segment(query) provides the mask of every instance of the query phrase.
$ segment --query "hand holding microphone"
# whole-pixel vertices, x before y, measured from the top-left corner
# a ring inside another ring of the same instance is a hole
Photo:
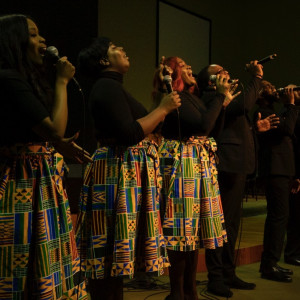
[[[173,91],[172,84],[172,79],[170,75],[165,75],[163,79],[163,83],[164,83],[167,89],[168,93],[168,95],[163,98],[161,102],[161,105],[165,107],[168,113],[175,109],[179,109],[178,108],[181,104],[181,100],[179,96],[176,91]]]
[[[268,56],[256,61],[252,61],[248,64],[246,64],[245,70],[250,72],[254,77],[258,77],[262,79],[263,75],[263,67],[262,65],[267,62],[273,60],[277,57],[277,54],[272,54]]]
[[[210,75],[212,76],[216,76],[216,90],[217,92],[222,94],[225,95],[225,98],[223,102],[223,106],[224,108],[228,106],[230,102],[234,99],[239,95],[240,95],[241,91],[235,93],[235,91],[238,86],[238,79],[234,79],[232,80],[227,78],[230,76],[226,75],[219,74],[217,75]]]
[[[58,49],[54,46],[49,46],[46,51],[45,56],[51,59],[56,65],[57,72],[57,76],[65,79],[69,81],[68,82],[72,79],[78,87],[80,92],[82,90],[81,89],[80,85],[74,76],[75,72],[75,68],[67,59],[67,57],[60,57],[59,54]]]
[[[279,93],[284,93],[288,88],[292,88],[292,91],[300,91],[300,86],[288,86],[284,88],[278,88],[276,91]]]
[[[245,70],[249,72],[253,77],[257,77],[261,79],[263,78],[263,67],[260,63],[259,65],[257,60],[253,61],[249,61],[251,62],[248,64],[246,64]]]
[[[209,79],[212,83],[216,83],[218,77],[217,76],[219,75],[210,75]],[[228,83],[231,84],[237,84],[239,81],[239,79],[228,79]]]

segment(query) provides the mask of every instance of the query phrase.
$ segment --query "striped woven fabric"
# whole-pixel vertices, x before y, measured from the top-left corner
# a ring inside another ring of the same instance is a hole
[[[127,275],[132,278],[136,270],[154,273],[160,275],[169,264],[167,259],[159,212],[159,195],[161,184],[161,178],[159,174],[159,164],[157,146],[152,142],[145,140],[138,145],[124,149],[109,147],[102,147],[96,150],[93,156],[93,162],[87,166],[85,173],[78,219],[76,229],[76,239],[82,262],[82,268],[88,278],[101,279],[111,276],[122,276]]]
[[[212,138],[204,138],[192,137],[186,141],[180,142],[176,140],[170,140],[164,139],[161,144],[159,150],[161,172],[163,177],[163,184],[161,204],[162,209],[163,229],[167,248],[171,250],[182,251],[191,251],[201,247],[212,249],[223,246],[223,242],[227,241],[224,219],[217,178],[217,174],[215,158],[216,144]]]
[[[87,295],[84,282],[80,281],[79,257],[76,248],[68,200],[62,185],[62,178],[64,171],[63,157],[45,144],[24,144],[0,149],[0,266],[0,299],[87,299]]]

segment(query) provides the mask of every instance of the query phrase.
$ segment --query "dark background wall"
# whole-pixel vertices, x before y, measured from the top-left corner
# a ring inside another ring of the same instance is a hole
[[[251,60],[258,59],[274,53],[278,55],[277,59],[264,65],[265,78],[273,83],[278,87],[282,87],[290,83],[300,84],[299,72],[300,68],[299,52],[300,48],[300,41],[299,37],[300,23],[299,13],[300,9],[300,1],[296,0],[277,1],[273,0],[253,0],[249,1],[237,0],[218,1],[196,0],[168,0],[166,1],[210,19],[212,23],[211,42],[211,57],[212,63],[220,64],[229,70],[233,77],[238,78],[245,84],[250,76],[244,71],[245,64]],[[156,61],[156,10],[157,0],[99,0],[99,33],[110,36],[117,43],[124,46],[131,60],[131,68],[125,78],[125,83],[129,90],[149,108],[151,102],[150,98],[152,79]],[[190,32],[181,32],[181,25],[182,20],[178,19],[176,23],[170,21],[169,26],[180,35],[185,35],[189,36]],[[174,53],[174,55],[182,56],[182,53]],[[188,63],[189,57],[183,57]],[[200,71],[194,68],[194,72]]]

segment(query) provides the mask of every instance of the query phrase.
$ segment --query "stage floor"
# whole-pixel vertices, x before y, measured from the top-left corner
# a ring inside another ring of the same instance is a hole
[[[280,265],[287,268],[291,268],[294,272],[292,283],[282,283],[261,279],[259,271],[259,264],[262,247],[264,225],[266,214],[266,202],[264,197],[258,197],[258,199],[249,198],[248,201],[243,201],[243,216],[241,226],[241,233],[238,240],[236,250],[238,251],[237,266],[237,273],[243,280],[256,283],[257,286],[255,290],[249,291],[238,290],[232,289],[233,297],[229,299],[250,300],[282,300],[299,299],[300,289],[300,267],[288,265],[281,261]],[[164,300],[169,293],[169,281],[168,276],[161,276],[156,278],[140,275],[134,279],[125,281],[126,287],[124,290],[124,300]],[[200,250],[200,254],[198,264],[198,272],[197,276],[198,284],[198,292],[199,300],[206,299],[227,299],[220,297],[216,297],[206,292],[207,274],[204,259],[204,250]]]

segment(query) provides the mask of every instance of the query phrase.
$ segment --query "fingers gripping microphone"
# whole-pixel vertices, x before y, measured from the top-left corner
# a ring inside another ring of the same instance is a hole
[[[210,75],[209,80],[214,83],[216,82],[217,76],[218,75]],[[229,78],[228,83],[233,84],[235,84],[239,82],[239,79],[230,79]]]
[[[166,86],[168,93],[171,93],[173,91],[172,84],[172,79],[170,75],[165,75],[163,79],[163,82]]]
[[[283,93],[288,89],[286,88],[278,88],[276,91],[279,93]],[[292,88],[292,91],[300,91],[300,86],[295,86],[297,87]]]
[[[60,58],[58,50],[55,46],[50,46],[48,47],[47,47],[45,55],[50,57],[54,62],[57,62]],[[79,91],[82,91],[81,87],[79,83],[74,76],[72,79],[79,89]]]

